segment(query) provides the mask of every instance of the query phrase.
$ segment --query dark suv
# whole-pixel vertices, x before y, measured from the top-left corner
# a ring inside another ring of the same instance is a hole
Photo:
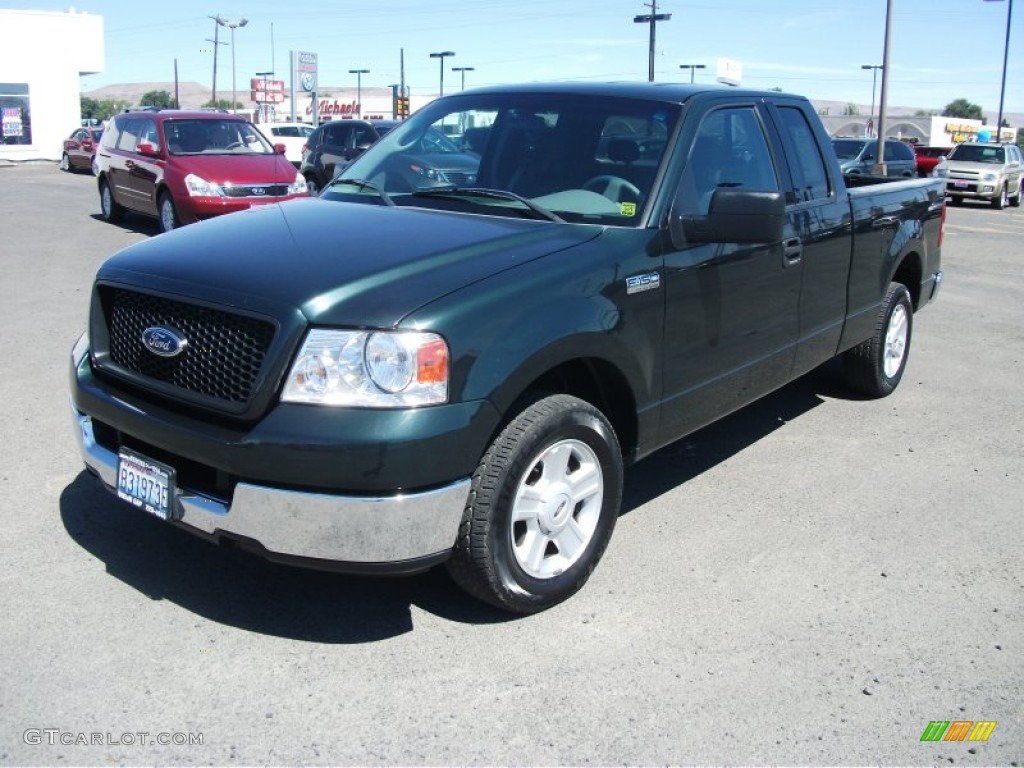
[[[300,172],[306,181],[310,194],[316,194],[329,182],[334,178],[336,166],[341,166],[356,158],[381,136],[370,122],[362,120],[340,120],[326,122],[319,125],[307,139],[303,152]]]
[[[258,205],[307,196],[304,179],[284,156],[284,145],[272,146],[245,117],[219,112],[167,110],[140,110],[117,114],[109,123],[96,154],[96,171],[103,219],[116,222],[127,210],[158,218],[162,232],[180,225]]]
[[[875,154],[878,140],[873,138],[834,138],[832,142],[843,174],[857,175],[862,174],[871,174],[876,163]],[[916,156],[913,149],[907,143],[897,139],[886,139],[884,147],[884,161],[888,176],[913,177],[917,172]]]

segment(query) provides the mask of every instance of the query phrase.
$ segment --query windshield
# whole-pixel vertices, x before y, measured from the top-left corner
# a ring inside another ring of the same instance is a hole
[[[265,154],[274,154],[274,148],[251,124],[241,120],[217,119],[184,119],[165,121],[164,128],[168,150],[174,155]]]
[[[391,130],[338,176],[352,183],[329,185],[321,198],[386,204],[380,193],[396,205],[477,213],[638,227],[680,112],[679,105],[625,98],[525,93],[480,94],[466,93],[437,100]]]
[[[832,142],[837,158],[841,161],[850,160],[858,157],[865,143],[863,140],[849,139],[837,139]]]
[[[954,148],[947,158],[950,160],[994,164],[1000,165],[1004,163],[1005,155],[1004,148],[1000,146],[988,146],[976,144],[960,144]]]

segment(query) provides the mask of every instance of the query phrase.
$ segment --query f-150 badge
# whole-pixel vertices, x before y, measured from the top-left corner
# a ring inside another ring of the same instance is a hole
[[[626,278],[627,294],[632,294],[659,288],[660,286],[660,274],[656,272],[634,275]]]

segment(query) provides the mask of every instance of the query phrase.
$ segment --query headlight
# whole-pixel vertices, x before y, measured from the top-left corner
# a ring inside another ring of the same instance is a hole
[[[993,173],[987,173],[983,175],[982,180],[988,182],[994,182],[997,178],[997,174]]]
[[[222,197],[224,194],[220,185],[206,181],[206,180],[194,174],[188,174],[184,180],[187,189],[190,196],[207,197]]]
[[[281,398],[283,402],[362,407],[412,407],[448,402],[448,350],[445,341],[435,333],[404,331],[347,331],[315,329],[309,331],[291,368]]]
[[[304,194],[308,192],[306,180],[298,171],[294,180],[289,186],[287,192],[289,194]]]

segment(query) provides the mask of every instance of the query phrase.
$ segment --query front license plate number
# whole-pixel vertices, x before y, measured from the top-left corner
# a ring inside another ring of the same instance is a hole
[[[174,517],[173,508],[175,474],[172,468],[131,452],[122,449],[118,456],[117,490],[118,497],[164,520],[168,520]]]
[[[957,188],[965,188],[969,186],[969,183],[965,181],[955,181],[953,185]]]

